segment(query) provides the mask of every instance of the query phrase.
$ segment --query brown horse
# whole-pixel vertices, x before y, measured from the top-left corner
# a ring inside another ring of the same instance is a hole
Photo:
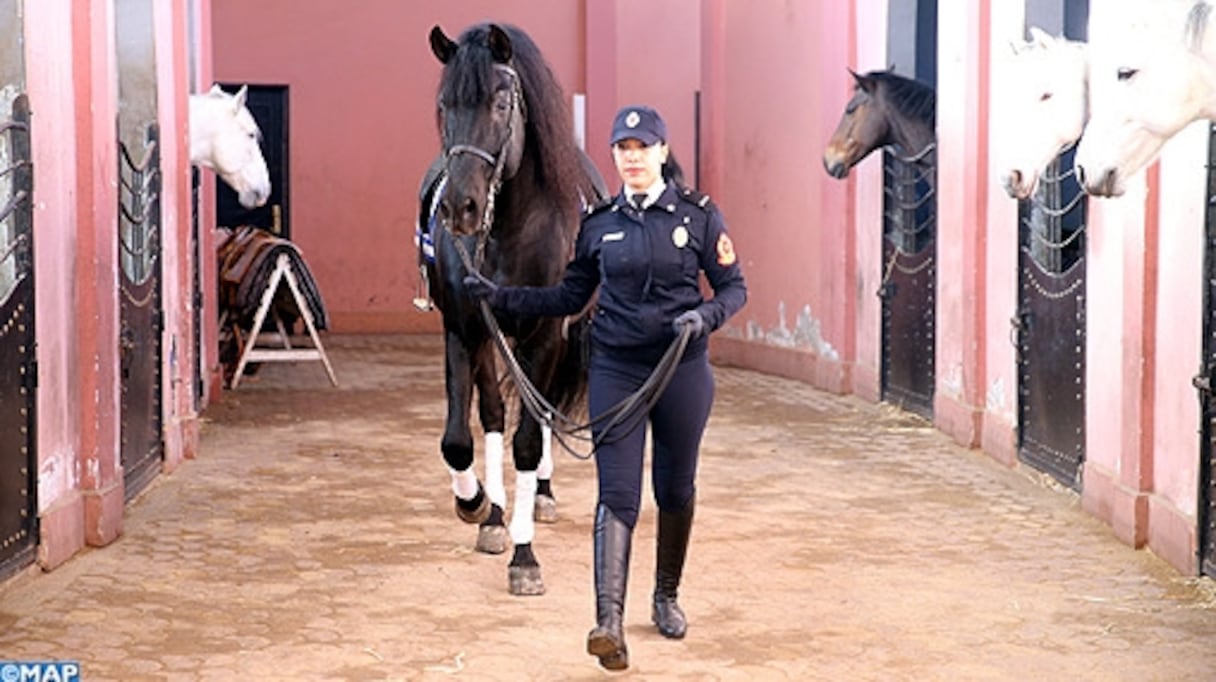
[[[823,156],[824,169],[832,177],[843,180],[850,169],[876,149],[888,146],[894,146],[898,155],[916,163],[927,165],[932,164],[926,153],[935,143],[935,93],[932,87],[918,81],[900,76],[890,71],[873,71],[861,75],[849,70],[856,82],[854,94],[847,104],[835,132],[829,140]]]

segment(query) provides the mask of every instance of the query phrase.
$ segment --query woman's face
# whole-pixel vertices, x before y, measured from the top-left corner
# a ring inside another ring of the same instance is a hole
[[[644,192],[661,176],[662,165],[666,162],[668,155],[668,144],[661,142],[648,146],[634,138],[627,138],[613,145],[613,157],[619,174],[626,188],[633,192]]]

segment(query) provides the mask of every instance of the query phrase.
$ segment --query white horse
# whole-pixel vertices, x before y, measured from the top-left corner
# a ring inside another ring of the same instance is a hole
[[[191,95],[189,101],[190,159],[192,164],[212,169],[238,193],[240,203],[248,209],[263,206],[268,199],[271,189],[267,167],[260,147],[261,133],[255,121],[245,105],[247,86],[243,86],[235,95],[228,95],[216,84],[208,93]]]
[[[1099,196],[1118,196],[1125,192],[1127,178],[1152,162],[1166,141],[1192,122],[1204,119],[1216,120],[1216,32],[1210,28],[1214,8],[1207,1],[1185,3],[1145,3],[1138,8],[1147,12],[1143,17],[1116,17],[1128,35],[1115,38],[1116,30],[1101,41],[1090,39],[1090,65],[1091,117],[1077,152],[1075,165],[1086,192]]]
[[[1031,40],[1023,45],[1014,45],[1010,68],[1010,91],[1007,103],[1011,110],[1010,119],[1017,122],[1017,133],[1003,136],[1005,170],[1002,174],[1002,183],[1009,196],[1025,200],[1033,195],[1043,168],[1080,138],[1088,117],[1088,63],[1086,53],[1086,43],[1053,37],[1037,27],[1030,27]]]

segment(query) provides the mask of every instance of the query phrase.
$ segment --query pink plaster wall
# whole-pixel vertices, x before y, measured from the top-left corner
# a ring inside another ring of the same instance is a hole
[[[72,25],[71,3],[65,1],[25,3],[26,63],[26,82],[32,110],[31,137],[33,161],[37,174],[33,195],[34,205],[37,330],[57,330],[57,334],[38,333],[37,356],[39,364],[38,409],[38,501],[40,514],[62,502],[79,484],[80,474],[77,462],[81,424],[75,407],[75,391],[80,371],[74,344],[77,329],[73,269],[77,256],[74,226],[78,220],[76,146],[77,122],[73,98],[59,96],[64,83],[73,83],[73,56],[72,33],[61,28]]]
[[[695,176],[695,94],[701,84],[701,26],[698,0],[672,0],[658,4],[648,0],[587,0],[588,72],[588,91],[587,150],[613,192],[618,191],[621,183],[613,165],[608,141],[613,116],[620,107],[631,104],[645,104],[655,107],[662,115],[668,127],[670,145],[691,183]]]
[[[162,300],[165,324],[162,336],[165,365],[162,374],[162,398],[165,446],[164,451],[164,469],[171,470],[197,449],[197,416],[194,411],[193,378],[197,366],[193,338],[192,266],[189,253],[190,229],[190,175],[187,121],[188,74],[187,69],[186,9],[184,3],[156,3],[154,7],[157,89],[161,138],[161,181]]]
[[[1198,428],[1201,419],[1197,395],[1190,383],[1200,364],[1203,323],[1203,267],[1205,232],[1206,173],[1200,171],[1206,164],[1209,123],[1201,122],[1186,128],[1165,146],[1161,159],[1158,303],[1156,319],[1147,321],[1154,326],[1157,343],[1151,361],[1154,367],[1152,392],[1151,495],[1147,541],[1154,551],[1178,567],[1194,566],[1198,500],[1197,491],[1200,440]]]
[[[755,357],[770,370],[801,375],[826,388],[846,391],[854,344],[855,285],[852,279],[855,247],[850,225],[851,202],[848,185],[825,175],[821,162],[822,147],[834,128],[850,92],[845,67],[849,66],[851,14],[849,6],[829,3],[786,3],[778,11],[760,12],[742,2],[724,4],[724,57],[722,65],[723,186],[718,195],[736,235],[736,246],[749,279],[749,303],[733,322],[742,331],[743,348],[736,348],[731,358]],[[763,360],[774,351],[785,357]]]
[[[423,173],[440,149],[434,119],[435,92],[441,67],[430,51],[427,37],[432,25],[439,24],[454,40],[467,25],[484,20],[508,21],[526,30],[539,46],[568,94],[583,91],[583,4],[578,2],[540,3],[523,0],[473,0],[457,3],[419,3],[390,0],[362,0],[353,3],[328,0],[212,0],[214,78],[225,81],[288,85],[289,89],[290,162],[293,239],[298,243],[320,288],[336,332],[439,329],[437,314],[416,312],[412,304],[417,279],[416,252],[413,242],[417,189]]]
[[[981,124],[987,120],[987,60],[988,0],[957,0],[939,3],[937,101],[937,244],[936,333],[934,422],[962,445],[978,446],[983,402],[985,337],[982,332],[985,312],[985,212],[990,185],[976,168],[987,168],[988,149],[987,128]]]
[[[991,195],[984,220],[986,224],[986,310],[984,332],[989,341],[985,346],[984,360],[982,448],[1003,463],[1014,465],[1017,456],[1018,400],[1019,377],[1016,350],[1011,340],[1010,320],[1018,310],[1018,255],[1019,251],[1018,202],[1006,194],[999,184],[1005,158],[1010,150],[1016,148],[1022,138],[1021,129],[1003,95],[1007,96],[1008,89],[992,87],[987,126],[992,149],[986,175],[983,179]],[[990,35],[993,45],[999,46],[1023,40],[1024,3],[998,3],[991,4]],[[991,83],[1001,83],[1014,76],[1010,60],[1002,58],[1006,52],[996,51],[991,62]]]

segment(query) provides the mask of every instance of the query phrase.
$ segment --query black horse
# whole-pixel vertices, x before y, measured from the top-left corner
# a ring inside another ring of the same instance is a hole
[[[448,412],[440,448],[450,471],[458,516],[466,522],[482,524],[477,546],[484,551],[500,551],[486,535],[506,534],[503,525],[502,442],[506,413],[491,333],[477,304],[465,297],[461,281],[471,266],[501,284],[541,286],[557,283],[572,255],[582,207],[607,195],[602,178],[576,144],[564,93],[536,45],[522,30],[508,25],[480,24],[467,28],[455,43],[436,25],[429,34],[432,51],[444,66],[438,90],[437,121],[444,152],[421,185],[419,225],[436,224],[429,234],[434,253],[423,259],[430,295],[442,314],[445,337],[445,378]],[[584,343],[587,319],[496,319],[504,334],[514,342],[514,354],[530,380],[552,405],[565,412],[575,407],[585,394]],[[509,568],[509,590],[514,595],[544,593],[539,566],[531,547],[538,482],[537,470],[548,442],[548,431],[522,406],[511,446],[516,473],[515,506],[509,532],[515,548]],[[474,386],[488,454],[485,486],[473,471],[474,447],[469,422]]]

